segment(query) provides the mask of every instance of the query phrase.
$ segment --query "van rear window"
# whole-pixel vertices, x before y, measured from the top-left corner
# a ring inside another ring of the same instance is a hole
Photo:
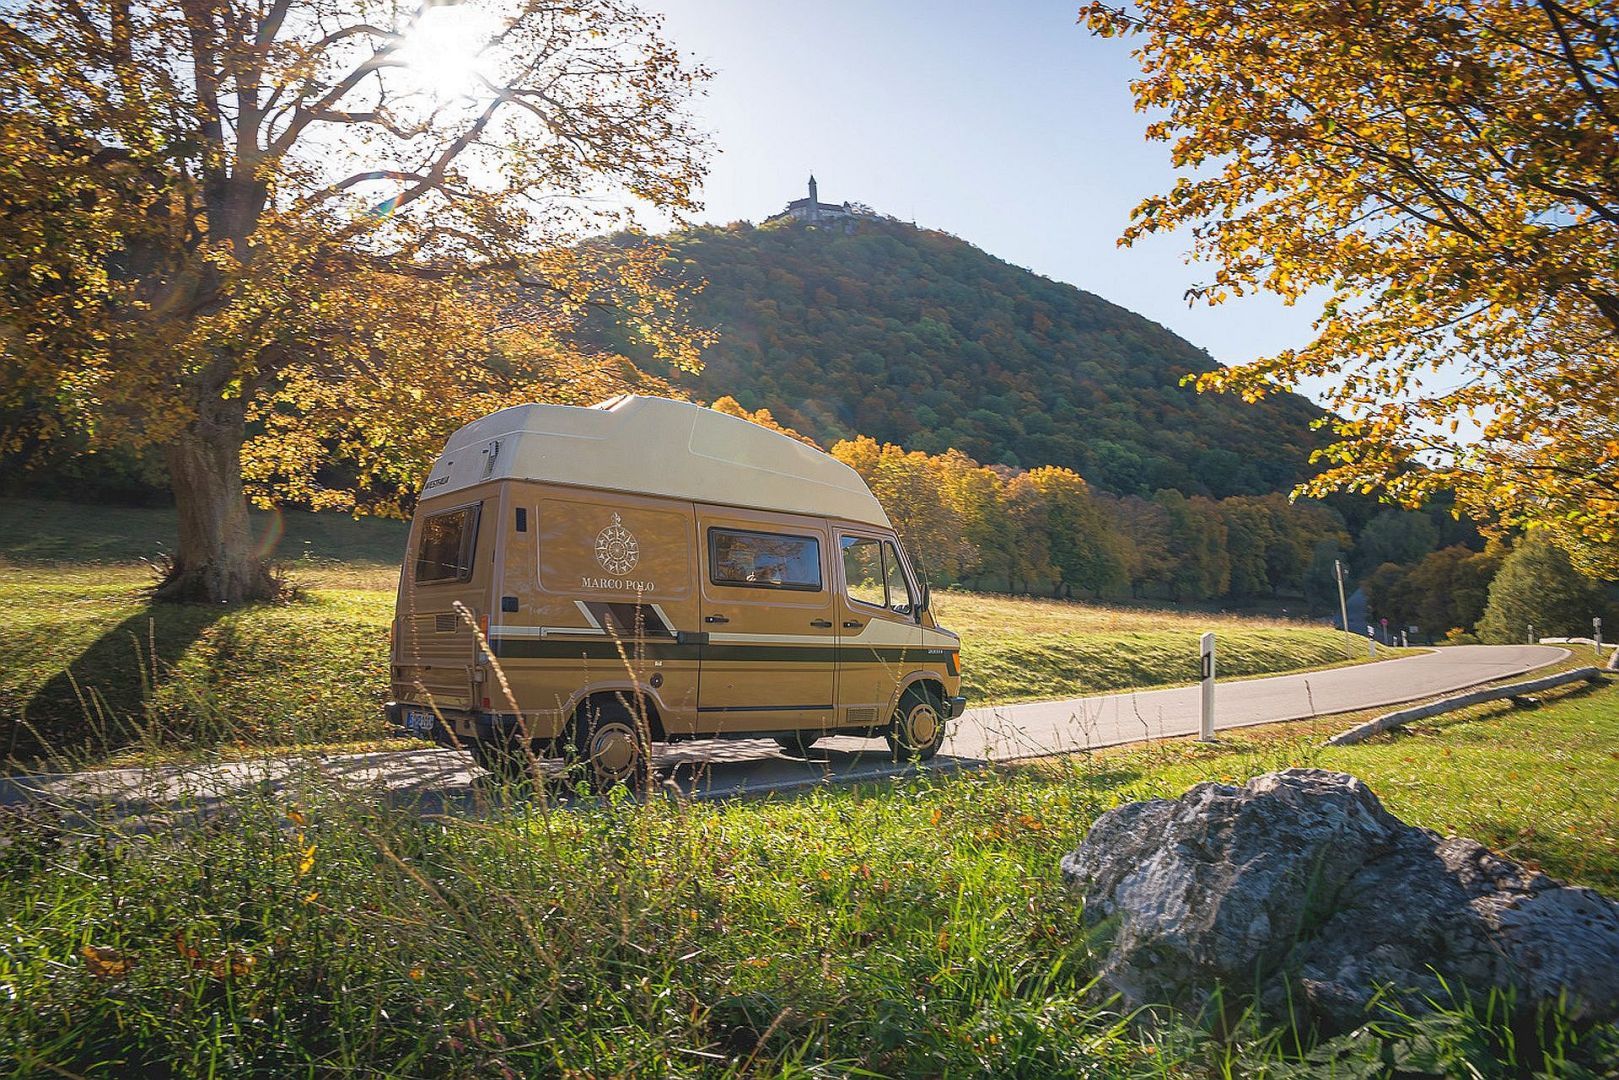
[[[817,591],[822,588],[822,580],[818,539],[813,537],[716,528],[710,528],[709,535],[711,581],[718,585]]]
[[[453,580],[465,581],[471,578],[481,503],[434,515],[424,521],[417,555],[415,579],[418,585]]]

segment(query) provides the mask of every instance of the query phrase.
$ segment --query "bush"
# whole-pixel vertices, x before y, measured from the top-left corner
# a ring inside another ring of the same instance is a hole
[[[1531,533],[1506,558],[1491,585],[1485,612],[1478,626],[1479,637],[1488,644],[1524,642],[1531,625],[1536,636],[1584,636],[1592,630],[1592,618],[1608,615],[1612,606],[1602,585],[1576,571],[1567,554],[1545,537]]]

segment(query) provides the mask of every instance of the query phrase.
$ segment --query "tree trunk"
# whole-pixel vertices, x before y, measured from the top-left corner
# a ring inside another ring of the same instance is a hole
[[[241,451],[246,435],[240,408],[224,402],[218,413],[192,422],[165,448],[179,520],[179,545],[173,563],[157,591],[157,599],[177,602],[238,603],[269,598],[278,590],[264,559],[255,551],[241,477]]]

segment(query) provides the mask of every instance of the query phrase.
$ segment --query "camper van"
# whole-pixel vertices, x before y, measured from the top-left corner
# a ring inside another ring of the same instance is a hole
[[[740,419],[682,401],[624,395],[590,408],[535,404],[507,408],[469,424],[453,435],[423,485],[411,529],[393,625],[391,722],[422,737],[471,749],[492,772],[520,770],[532,753],[572,757],[599,789],[645,776],[650,742],[706,738],[769,738],[800,757],[819,738],[835,734],[885,738],[895,758],[931,758],[962,707],[959,637],[935,624],[924,582],[875,497],[854,470],[809,445]]]

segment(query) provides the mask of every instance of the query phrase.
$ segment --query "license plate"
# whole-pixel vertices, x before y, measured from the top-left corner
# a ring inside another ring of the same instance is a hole
[[[406,709],[404,715],[404,727],[408,732],[426,737],[431,735],[433,730],[433,716],[425,710],[413,709]]]

